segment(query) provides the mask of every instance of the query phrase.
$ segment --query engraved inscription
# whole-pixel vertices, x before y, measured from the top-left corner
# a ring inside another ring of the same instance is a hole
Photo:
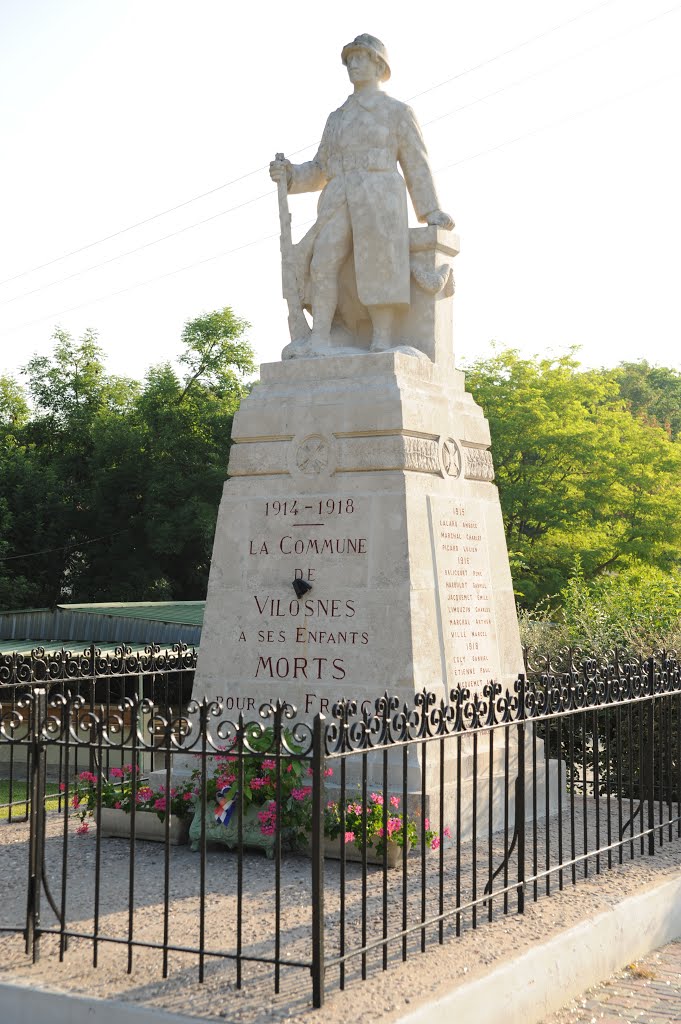
[[[254,588],[245,598],[235,637],[238,673],[260,683],[291,683],[300,701],[300,687],[308,683],[336,683],[356,677],[363,663],[360,652],[370,646],[371,634],[362,598],[329,586],[329,579],[357,578],[368,558],[367,507],[355,496],[290,495],[264,499],[252,506],[250,517],[251,529],[247,541],[247,555],[254,572]],[[306,451],[312,465],[319,450],[310,444]]]
[[[441,623],[449,686],[460,685],[477,689],[490,680],[499,678],[500,670],[488,558],[481,513],[477,503],[467,500],[439,499],[431,498],[432,527],[434,532]]]

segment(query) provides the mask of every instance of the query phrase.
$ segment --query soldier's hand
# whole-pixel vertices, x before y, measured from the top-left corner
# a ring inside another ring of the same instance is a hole
[[[292,165],[290,161],[284,158],[282,159],[278,158],[271,162],[269,166],[269,173],[272,180],[277,183],[282,180],[286,180],[288,186],[290,184],[292,175]]]
[[[426,218],[427,224],[433,226],[440,227],[446,230],[452,230],[455,226],[453,218],[445,212],[440,210],[435,210],[428,214]]]

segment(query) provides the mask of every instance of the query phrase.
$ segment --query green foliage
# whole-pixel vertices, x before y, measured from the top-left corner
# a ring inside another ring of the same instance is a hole
[[[633,654],[646,656],[656,649],[664,648],[671,650],[681,648],[681,571],[666,573],[659,569],[639,563],[634,563],[619,571],[604,574],[590,581],[586,580],[578,560],[561,594],[559,609],[551,611],[547,606],[520,614],[521,636],[523,644],[541,653],[556,655],[561,648],[578,647],[586,653],[605,656],[616,648]]]
[[[19,428],[25,423],[29,416],[29,409],[23,389],[13,378],[5,375],[0,375],[0,429]]]
[[[667,430],[633,412],[622,399],[616,371],[582,371],[573,353],[555,358],[522,359],[514,350],[504,350],[467,368],[467,384],[490,422],[497,479],[509,548],[513,553],[515,587],[524,608],[559,594],[578,554],[586,580],[593,580],[605,571],[639,563],[672,572],[681,562],[681,444],[672,440]]]
[[[623,362],[613,371],[607,371],[618,384],[621,395],[634,415],[652,424],[664,427],[672,440],[677,440],[681,434],[681,372],[666,367],[652,366],[644,359],[638,362]]]
[[[51,605],[61,600],[86,601],[202,599],[205,595],[217,509],[226,473],[233,415],[248,387],[241,378],[253,370],[252,350],[242,335],[248,326],[227,308],[188,322],[183,333],[184,350],[179,360],[187,372],[181,377],[170,363],[151,368],[143,383],[107,374],[95,334],[89,331],[78,342],[62,331],[56,331],[53,355],[32,358],[23,370],[34,409],[30,413],[20,386],[10,378],[2,378],[0,391],[0,608]]]

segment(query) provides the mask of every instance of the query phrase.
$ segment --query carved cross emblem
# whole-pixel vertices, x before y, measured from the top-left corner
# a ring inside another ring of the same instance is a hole
[[[296,455],[296,464],[301,471],[308,475],[316,475],[326,468],[329,460],[329,445],[325,438],[318,436],[311,436],[300,442]]]
[[[461,469],[461,455],[458,446],[454,440],[450,438],[442,442],[441,454],[442,462],[445,474],[456,477],[459,476]]]

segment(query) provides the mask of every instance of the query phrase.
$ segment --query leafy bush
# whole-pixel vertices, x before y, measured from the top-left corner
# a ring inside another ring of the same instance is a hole
[[[520,612],[521,640],[531,650],[554,656],[564,647],[577,647],[586,653],[602,656],[616,648],[634,654],[647,654],[657,649],[677,650],[681,645],[681,572],[668,573],[651,566],[635,563],[616,572],[605,573],[587,582],[578,560],[566,585],[559,595],[559,607],[553,609],[545,604],[534,610]]]

